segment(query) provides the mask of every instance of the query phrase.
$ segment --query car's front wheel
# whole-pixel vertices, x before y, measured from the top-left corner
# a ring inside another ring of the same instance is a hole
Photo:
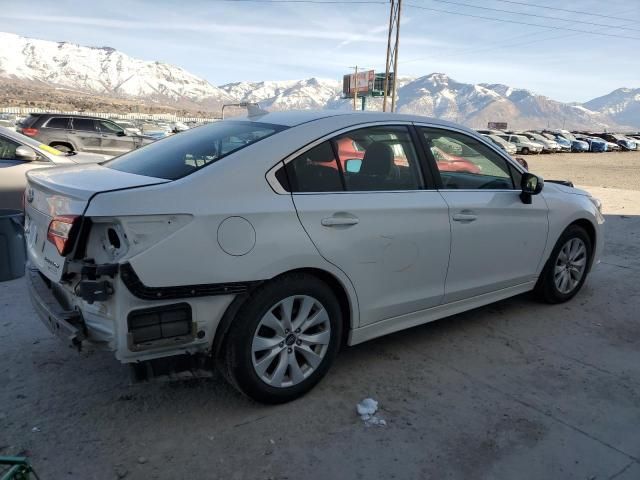
[[[225,375],[241,392],[258,401],[266,403],[283,403],[299,397],[314,387],[327,372],[337,353],[342,335],[342,315],[339,303],[330,287],[314,276],[304,273],[296,273],[280,277],[260,287],[238,312],[223,343],[222,366]]]
[[[540,298],[549,303],[559,303],[567,301],[576,295],[586,280],[592,253],[592,245],[590,237],[583,228],[577,225],[571,225],[561,235],[543,270],[536,286],[536,290]]]
[[[521,153],[525,155],[529,154],[529,148],[527,147],[523,147],[521,151]]]

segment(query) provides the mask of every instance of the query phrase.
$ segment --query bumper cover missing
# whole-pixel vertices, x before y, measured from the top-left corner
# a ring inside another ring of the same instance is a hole
[[[30,297],[35,309],[43,323],[52,333],[80,351],[82,342],[86,337],[86,329],[80,312],[73,310],[66,310],[57,299],[51,289],[36,269],[28,268],[26,276]]]

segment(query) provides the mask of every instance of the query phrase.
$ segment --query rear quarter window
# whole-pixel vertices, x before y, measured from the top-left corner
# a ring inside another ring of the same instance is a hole
[[[153,143],[118,157],[103,164],[104,166],[117,170],[135,174],[171,180],[175,180],[186,176],[217,161],[226,156],[283,130],[288,127],[278,125],[246,121],[220,121],[189,130]]]

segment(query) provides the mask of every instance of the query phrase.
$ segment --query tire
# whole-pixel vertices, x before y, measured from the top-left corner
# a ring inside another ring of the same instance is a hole
[[[529,148],[527,147],[523,147],[521,151],[522,154],[527,155],[529,154]]]
[[[555,246],[537,282],[535,291],[540,300],[553,304],[566,302],[575,296],[582,287],[589,272],[593,249],[590,237],[582,227],[575,225],[571,225],[563,232]],[[569,254],[569,263],[567,263],[567,254]],[[576,248],[574,257],[573,252],[572,248]],[[581,268],[579,275],[576,270]],[[562,278],[567,279],[563,283]]]
[[[222,351],[218,365],[226,379],[242,393],[259,402],[273,404],[288,402],[303,395],[314,387],[326,374],[335,358],[341,344],[343,323],[341,308],[335,295],[330,287],[313,275],[302,273],[295,273],[281,276],[259,287],[238,311],[222,343]],[[288,329],[287,317],[284,312],[289,309],[292,328]]]
[[[73,147],[72,149],[69,145],[63,144],[51,144],[50,146],[64,153],[69,153],[73,151]]]

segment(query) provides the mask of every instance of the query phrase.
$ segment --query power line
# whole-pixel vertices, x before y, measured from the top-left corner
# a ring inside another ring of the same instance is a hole
[[[433,0],[431,1],[466,7],[511,14],[520,15],[524,15],[528,17],[533,17],[551,20],[567,22],[576,22],[572,19],[562,18],[551,16],[520,12],[516,11],[488,7],[464,3],[457,2],[449,0]],[[580,20],[580,24],[602,27],[622,29],[625,30],[640,31],[640,29],[616,25],[604,24]]]
[[[506,38],[499,42],[490,44],[480,48],[469,48],[456,52],[444,54],[440,56],[435,56],[436,59],[444,57],[448,58],[461,56],[476,53],[480,53],[500,49],[528,45],[534,43],[538,44],[542,42],[581,35],[574,32],[548,37],[538,37],[534,40],[528,40],[515,43],[511,43],[511,40],[515,40],[534,35],[540,35],[538,31],[528,33]],[[434,58],[433,55],[429,57],[422,57],[400,62],[398,63],[411,63],[426,60],[430,60]],[[621,13],[631,13],[634,11],[627,11]],[[627,19],[627,24],[634,24],[637,22],[630,23]]]
[[[437,12],[470,17],[475,18],[501,22],[537,27],[542,28],[566,31],[598,35],[619,38],[635,40],[640,40],[640,37],[627,36],[608,33],[584,30],[562,27],[525,22],[484,16],[465,13],[427,7],[410,4],[406,4],[407,7]]]
[[[610,16],[599,13],[592,13],[584,11],[574,10],[561,8],[553,6],[546,5],[542,5],[530,3],[513,0],[494,0],[499,2],[512,4],[535,8],[547,9],[559,11],[584,15],[595,16],[604,18],[608,18],[623,21],[628,21],[628,18],[624,18],[620,17]]]

